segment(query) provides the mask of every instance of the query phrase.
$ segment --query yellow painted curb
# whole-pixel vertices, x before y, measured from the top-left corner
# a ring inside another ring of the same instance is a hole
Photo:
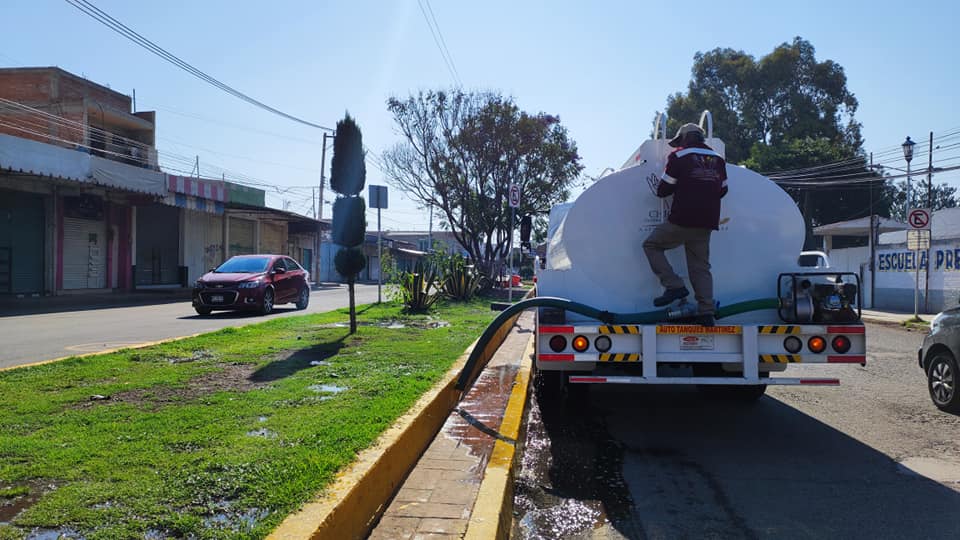
[[[315,500],[307,503],[296,513],[287,517],[267,538],[272,540],[337,539],[366,538],[417,461],[430,444],[458,402],[461,393],[455,387],[459,373],[477,342],[475,341],[460,357],[439,383],[417,401],[410,411],[398,419],[378,440],[373,446],[360,453],[356,461],[338,476],[334,483]],[[479,365],[485,365],[496,352],[516,321],[519,314],[485,347]]]
[[[52,359],[5,367],[0,367],[0,372],[23,368],[40,366],[58,362],[69,359],[83,358],[114,353],[119,351],[139,349],[156,345],[197,337],[206,333],[211,333],[217,331],[214,331],[170,338],[154,341],[141,343],[86,353],[59,357]]]
[[[471,515],[464,538],[470,540],[505,539],[509,537],[512,524],[512,514],[516,445],[497,439],[491,457],[487,465]],[[519,442],[523,419],[527,404],[534,348],[534,340],[532,334],[524,351],[520,369],[517,374],[499,431],[504,436]]]

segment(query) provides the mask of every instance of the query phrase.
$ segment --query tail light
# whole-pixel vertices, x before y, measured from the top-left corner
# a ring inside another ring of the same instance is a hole
[[[834,337],[831,343],[833,350],[838,353],[843,354],[847,353],[851,347],[851,343],[850,339],[843,335]]]
[[[799,353],[803,346],[802,340],[795,336],[789,336],[784,339],[783,345],[785,350],[791,354],[795,354]]]
[[[582,352],[586,351],[589,346],[589,341],[586,337],[581,335],[574,338],[572,345],[573,349],[578,352]]]
[[[826,340],[822,337],[818,336],[814,336],[809,339],[807,344],[810,351],[818,354],[823,352],[826,348]]]
[[[594,345],[598,352],[603,353],[609,351],[612,346],[612,341],[610,337],[606,335],[601,335],[594,340]]]
[[[561,335],[555,335],[549,339],[549,346],[551,350],[558,353],[563,351],[567,346],[567,341],[565,337]]]

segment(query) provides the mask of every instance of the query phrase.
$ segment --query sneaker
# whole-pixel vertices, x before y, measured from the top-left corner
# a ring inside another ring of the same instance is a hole
[[[665,306],[676,300],[684,298],[688,296],[690,291],[685,287],[679,287],[681,288],[667,289],[662,296],[656,297],[653,302],[655,306],[660,307]]]
[[[700,314],[694,319],[694,323],[706,327],[711,327],[715,326],[715,318],[713,314]]]

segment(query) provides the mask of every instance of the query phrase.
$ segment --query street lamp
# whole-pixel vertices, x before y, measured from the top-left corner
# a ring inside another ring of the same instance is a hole
[[[907,163],[907,180],[906,201],[904,211],[904,217],[909,210],[912,205],[911,200],[911,187],[910,166],[913,156],[913,152],[915,144],[908,135],[902,146],[904,157]]]

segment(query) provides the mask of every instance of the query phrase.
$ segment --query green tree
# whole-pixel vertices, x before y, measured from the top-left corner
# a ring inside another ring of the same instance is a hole
[[[902,219],[911,208],[925,208],[929,207],[934,211],[949,208],[955,208],[959,206],[957,196],[957,189],[945,183],[933,184],[930,189],[930,198],[928,203],[928,192],[926,180],[921,176],[912,181],[910,204],[907,204],[906,188],[907,184],[905,180],[897,182],[895,188],[891,190],[891,196],[892,202],[890,210],[893,216]]]
[[[367,263],[361,249],[365,235],[366,225],[364,200],[358,196],[365,184],[365,172],[364,153],[360,128],[347,113],[337,124],[331,168],[331,188],[339,195],[334,204],[332,229],[333,241],[342,247],[335,257],[334,261],[337,271],[347,280],[349,293],[350,333],[355,333],[357,329],[355,302],[355,284],[357,276]]]
[[[803,212],[807,227],[807,247],[813,246],[812,227],[832,222],[858,218],[869,214],[873,194],[876,214],[889,215],[890,197],[879,176],[867,168],[862,148],[861,125],[854,117],[859,103],[849,90],[843,68],[832,60],[817,61],[813,45],[798,36],[790,43],[783,43],[758,60],[742,51],[722,47],[695,55],[688,91],[669,96],[667,101],[668,129],[671,133],[684,123],[697,120],[702,110],[711,110],[718,135],[725,142],[727,159],[790,183],[789,192]],[[842,184],[835,181],[856,178],[864,181]],[[840,161],[842,166],[822,167]]]
[[[508,196],[511,182],[519,185],[522,195],[517,215],[525,213],[546,213],[552,205],[565,201],[583,169],[576,146],[557,116],[542,113],[532,114],[520,110],[512,99],[495,92],[473,93],[455,90],[420,92],[405,99],[389,98],[387,106],[403,139],[383,155],[387,181],[424,206],[432,206],[440,211],[442,223],[468,252],[472,260],[489,275],[507,254],[511,224]]]

